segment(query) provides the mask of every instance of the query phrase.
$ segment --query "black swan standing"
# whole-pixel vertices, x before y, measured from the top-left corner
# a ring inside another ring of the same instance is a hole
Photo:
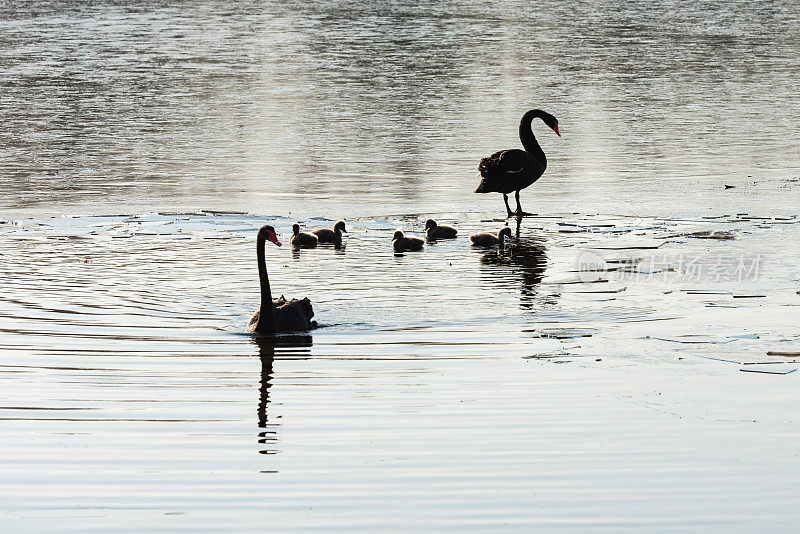
[[[312,304],[308,298],[287,300],[282,296],[278,299],[273,300],[265,260],[265,243],[268,239],[279,247],[281,244],[273,227],[269,225],[263,225],[259,230],[257,236],[257,258],[260,284],[261,304],[259,310],[255,312],[251,318],[247,327],[247,331],[263,335],[268,335],[285,332],[309,330],[317,326],[316,321],[310,321],[314,315]]]
[[[439,225],[434,219],[428,219],[426,222],[426,236],[428,240],[445,239],[453,239],[457,237],[457,230],[454,228],[449,226]]]
[[[295,248],[315,248],[319,242],[317,236],[311,233],[300,232],[300,225],[296,222],[292,227],[293,236],[290,239],[290,244]]]
[[[547,164],[546,156],[537,141],[532,131],[531,125],[533,118],[539,118],[560,137],[557,120],[553,115],[538,109],[534,109],[525,113],[520,121],[519,132],[520,139],[525,150],[515,149],[499,151],[480,161],[478,169],[483,179],[474,193],[484,193],[497,192],[502,193],[509,217],[513,215],[521,216],[529,214],[522,211],[519,196],[519,191],[533,184],[545,171]],[[517,211],[513,213],[509,207],[507,194],[515,192]]]
[[[418,251],[422,250],[424,244],[424,240],[414,237],[406,237],[401,230],[395,230],[393,237],[392,245],[395,253],[400,253],[408,251]]]
[[[342,232],[347,233],[345,222],[340,220],[335,223],[332,230],[327,228],[317,228],[312,230],[311,233],[316,236],[320,244],[329,243],[333,244],[336,246],[341,246],[342,242]]]
[[[504,246],[506,239],[510,240],[512,236],[512,230],[507,226],[500,230],[496,236],[488,233],[480,233],[471,235],[470,239],[473,246],[487,247]]]

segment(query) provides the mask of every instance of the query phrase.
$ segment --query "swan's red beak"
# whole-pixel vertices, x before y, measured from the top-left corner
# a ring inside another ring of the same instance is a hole
[[[277,236],[274,232],[270,232],[267,236],[267,239],[272,242],[276,245],[280,247],[281,246],[281,242],[279,240]]]
[[[557,124],[553,126],[553,129],[558,136],[561,137],[561,135],[559,131],[558,125]]]

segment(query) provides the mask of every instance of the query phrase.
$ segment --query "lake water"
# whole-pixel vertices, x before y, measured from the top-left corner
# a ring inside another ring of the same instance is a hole
[[[317,1],[207,3],[0,3],[0,449],[0,525],[3,531],[402,531],[794,532],[800,518],[796,505],[800,476],[797,422],[800,283],[800,97],[800,4],[792,2],[662,4],[459,2],[435,6]],[[533,125],[550,165],[541,180],[522,193],[522,206],[538,216],[511,222],[515,243],[506,251],[472,249],[468,234],[502,228],[504,208],[500,195],[475,195],[478,159],[499,149],[519,147],[518,118],[535,106],[557,115],[563,137]],[[297,251],[269,246],[266,253],[274,294],[311,298],[321,329],[268,342],[243,334],[258,301],[254,232],[271,223],[287,244],[292,223],[329,226],[339,218],[347,220],[346,247]],[[420,236],[428,217],[459,227],[459,239],[427,244],[423,252],[393,255],[390,236],[397,226]]]

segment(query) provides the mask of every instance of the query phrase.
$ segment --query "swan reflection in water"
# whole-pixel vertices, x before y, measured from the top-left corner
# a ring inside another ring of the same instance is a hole
[[[261,336],[252,339],[258,346],[261,365],[258,408],[257,407],[258,427],[258,443],[266,448],[260,448],[259,454],[275,454],[279,452],[275,447],[277,443],[277,423],[269,423],[268,410],[274,370],[273,368],[276,355],[280,358],[299,359],[309,358],[312,344],[312,335],[283,335],[281,336]]]
[[[482,270],[489,275],[491,283],[499,283],[506,286],[520,284],[520,306],[525,309],[532,309],[538,301],[541,304],[555,304],[558,294],[552,294],[540,295],[540,285],[544,277],[548,262],[545,243],[544,239],[525,237],[520,237],[518,226],[515,241],[501,248],[496,248],[482,254],[480,261],[486,268]]]

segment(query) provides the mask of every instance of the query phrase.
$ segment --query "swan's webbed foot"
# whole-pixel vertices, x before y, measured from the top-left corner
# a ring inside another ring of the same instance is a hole
[[[508,219],[514,217],[518,219],[523,218],[521,217],[534,216],[538,214],[532,213],[527,212],[520,210],[516,211],[508,211],[507,216]]]

